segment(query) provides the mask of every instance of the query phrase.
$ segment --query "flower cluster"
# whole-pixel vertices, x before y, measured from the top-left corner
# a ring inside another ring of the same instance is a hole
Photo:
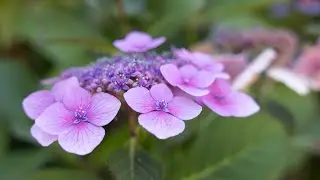
[[[114,41],[114,46],[123,53],[110,57],[102,57],[94,63],[84,67],[79,67],[66,70],[60,76],[49,82],[52,86],[51,90],[42,90],[32,93],[23,100],[22,104],[25,112],[35,123],[30,130],[32,135],[42,146],[47,146],[57,141],[65,151],[81,155],[88,154],[101,143],[105,134],[105,127],[116,117],[121,105],[129,106],[133,110],[139,113],[138,121],[141,126],[159,139],[165,139],[180,134],[185,128],[184,120],[192,120],[202,112],[202,106],[206,106],[214,112],[222,116],[247,117],[257,112],[260,108],[251,97],[241,92],[233,90],[228,80],[229,76],[224,70],[224,66],[209,55],[196,52],[191,52],[185,49],[174,49],[170,52],[159,54],[151,50],[166,42],[164,37],[154,38],[145,33],[135,31],[130,33],[123,39]]]

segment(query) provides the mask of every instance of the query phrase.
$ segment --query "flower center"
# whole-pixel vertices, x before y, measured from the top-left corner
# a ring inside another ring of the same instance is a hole
[[[164,100],[162,100],[158,101],[160,100],[156,101],[156,110],[165,112],[169,112],[168,108],[166,107],[168,107],[168,103]]]
[[[87,111],[81,108],[77,109],[74,113],[74,117],[75,119],[73,123],[76,124],[77,124],[81,122],[87,122],[88,120],[87,116],[86,118]]]

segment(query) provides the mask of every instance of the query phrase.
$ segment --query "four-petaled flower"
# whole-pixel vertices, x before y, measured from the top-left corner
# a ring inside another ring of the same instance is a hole
[[[126,35],[127,36],[123,39],[114,41],[113,44],[114,46],[123,52],[129,53],[140,52],[145,52],[151,49],[153,49],[159,46],[165,42],[167,38],[163,37],[155,38],[153,39],[149,34],[142,32],[137,31],[133,31]]]
[[[74,87],[79,86],[79,82],[78,82],[77,78],[73,77],[70,78],[59,82],[54,85],[51,91],[45,90],[37,91],[31,94],[24,99],[22,103],[23,108],[25,112],[30,119],[34,120],[40,116],[45,110],[48,107],[56,102],[61,102],[63,97],[65,94],[66,89]],[[48,146],[54,142],[59,138],[55,135],[50,134],[44,131],[39,127],[35,124],[31,127],[31,135],[43,146]]]
[[[210,91],[206,88],[209,86],[213,83],[216,78],[223,78],[225,74],[217,73],[213,73],[209,71],[203,70],[199,70],[195,67],[194,66],[189,64],[185,65],[180,68],[173,64],[168,64],[160,66],[160,69],[163,76],[166,80],[166,81],[172,85],[172,86],[177,87],[189,94],[193,96],[202,96],[207,95]]]
[[[36,120],[36,125],[37,125],[46,132],[58,136],[58,141],[62,148],[68,152],[83,155],[90,153],[102,140],[105,134],[104,126],[110,123],[114,119],[120,108],[121,102],[113,96],[106,93],[98,93],[92,96],[88,91],[80,87],[74,87],[68,89],[65,93],[61,102],[57,102],[51,105],[47,108],[44,111]]]
[[[184,120],[189,120],[194,118],[198,116],[202,111],[202,107],[196,103],[191,100],[184,97],[174,96],[172,92],[167,85],[163,84],[158,84],[153,86],[150,90],[142,87],[138,87],[131,89],[125,93],[124,92],[124,97],[128,105],[134,110],[142,114],[138,116],[138,121],[140,125],[160,139],[165,139],[176,135],[180,133],[184,130],[185,126]]]
[[[251,115],[259,111],[259,107],[255,101],[248,95],[244,93],[240,92],[238,92],[232,89],[230,83],[225,80],[221,79],[217,79],[209,88],[211,93],[201,98],[202,102],[209,108],[214,112],[222,116],[229,117],[227,116],[242,117],[246,117]]]

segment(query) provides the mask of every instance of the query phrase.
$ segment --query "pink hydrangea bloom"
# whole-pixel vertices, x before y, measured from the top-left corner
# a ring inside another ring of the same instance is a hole
[[[199,70],[195,67],[194,66],[189,64],[185,65],[180,68],[173,64],[172,64],[161,65],[160,70],[163,76],[172,86],[177,87],[184,91],[193,96],[203,96],[209,93],[208,86],[213,83],[216,78],[219,78],[224,77],[224,73],[213,73],[209,71],[203,70]]]
[[[213,59],[217,62],[222,63],[224,67],[224,71],[230,75],[230,79],[232,80],[236,77],[242,72],[244,71],[248,64],[248,61],[244,55],[239,55],[228,54],[224,55],[217,55],[213,56]]]
[[[151,49],[153,49],[159,46],[165,42],[167,38],[163,37],[155,38],[153,39],[149,34],[142,32],[137,31],[133,31],[129,33],[128,33],[124,39],[114,41],[113,44],[115,47],[122,51],[127,53],[140,52],[145,52]]]
[[[251,115],[259,111],[259,107],[255,101],[248,95],[244,93],[240,92],[238,92],[232,89],[230,83],[225,80],[221,79],[217,79],[210,87],[210,94],[207,95],[203,97],[202,98],[203,103],[209,108],[213,111],[221,116],[226,116],[226,117],[230,116],[239,117],[246,117]]]
[[[65,80],[57,83],[54,85],[51,91],[45,90],[37,91],[29,95],[23,100],[22,105],[25,112],[30,119],[34,120],[40,116],[45,110],[48,107],[56,102],[61,102],[66,89],[80,85],[79,84],[77,78],[73,77],[70,78]],[[48,146],[57,140],[58,136],[47,133],[35,124],[31,127],[31,135],[43,146]]]
[[[118,112],[121,104],[119,100],[113,96],[106,93],[98,93],[92,96],[88,91],[80,87],[71,87],[64,94],[62,102],[57,102],[49,106],[36,120],[36,125],[38,126],[46,132],[50,134],[58,136],[58,141],[62,148],[68,152],[83,155],[90,153],[102,140],[105,134],[105,130],[102,126],[106,125],[112,121]]]
[[[158,84],[153,86],[150,90],[142,87],[138,87],[131,89],[124,94],[125,100],[132,109],[142,114],[138,118],[139,124],[151,133],[155,135],[158,139],[165,139],[176,135],[184,131],[185,125],[184,120],[189,120],[194,118],[198,116],[202,111],[202,107],[196,103],[189,99],[184,97],[174,96],[171,90],[164,84]]]
[[[318,45],[308,47],[305,49],[298,59],[296,64],[293,70],[298,73],[307,77],[310,81],[311,88],[316,90],[320,90],[320,43],[316,44]]]

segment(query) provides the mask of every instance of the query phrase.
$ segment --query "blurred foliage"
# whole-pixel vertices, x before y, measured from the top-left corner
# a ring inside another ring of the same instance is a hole
[[[319,19],[295,11],[283,18],[275,18],[269,9],[276,3],[287,2],[283,0],[121,0],[1,0],[0,5],[0,77],[1,86],[0,93],[1,104],[0,109],[0,180],[19,180],[84,179],[101,180],[108,179],[127,180],[131,179],[148,180],[154,179],[183,180],[265,180],[284,179],[293,171],[299,172],[309,157],[319,154],[320,131],[319,110],[319,95],[314,93],[306,97],[299,96],[284,86],[270,81],[264,82],[257,97],[262,107],[261,112],[249,118],[242,119],[218,117],[212,113],[204,112],[198,119],[188,122],[186,130],[183,134],[165,141],[158,140],[140,129],[139,134],[139,145],[133,159],[128,154],[129,134],[127,125],[111,126],[103,143],[91,155],[80,157],[68,154],[55,145],[43,149],[31,138],[29,130],[32,123],[23,113],[21,102],[26,95],[39,87],[39,80],[56,74],[65,68],[87,64],[95,60],[97,56],[113,54],[117,51],[112,46],[112,41],[123,36],[130,30],[142,30],[154,35],[162,35],[167,37],[170,44],[188,47],[200,41],[207,40],[213,34],[216,27],[226,27],[236,29],[245,29],[257,27],[276,27],[288,28],[299,35],[302,44],[312,42],[319,36]],[[316,179],[311,177],[311,171],[307,178]]]

